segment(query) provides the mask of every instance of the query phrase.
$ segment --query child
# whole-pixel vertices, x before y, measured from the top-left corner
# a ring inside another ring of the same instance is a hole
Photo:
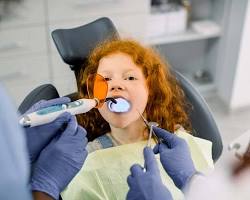
[[[89,143],[88,148],[90,152],[99,149],[138,141],[146,139],[145,126],[138,112],[144,115],[148,121],[157,122],[160,127],[172,132],[181,124],[187,131],[191,128],[187,113],[187,108],[182,89],[179,86],[175,78],[169,71],[169,65],[162,60],[153,49],[141,46],[140,44],[132,40],[115,40],[105,42],[96,48],[89,57],[87,68],[81,72],[79,83],[80,87],[80,98],[87,97],[86,86],[86,79],[89,74],[97,73],[103,76],[108,82],[109,88],[107,96],[109,97],[120,96],[124,97],[131,102],[132,108],[128,113],[120,114],[116,114],[109,111],[106,105],[99,109],[86,114],[78,116],[78,121],[87,130],[89,139],[94,141]],[[109,141],[104,143],[101,141]]]
[[[127,39],[115,39],[105,42],[96,47],[89,56],[86,69],[81,71],[78,81],[80,96],[79,98],[87,98],[87,89],[86,82],[88,75],[97,73],[103,76],[108,83],[108,90],[107,97],[121,97],[129,102],[131,106],[128,112],[122,113],[111,112],[106,103],[100,108],[91,110],[91,112],[78,116],[78,122],[87,130],[89,139],[94,140],[88,143],[87,148],[89,155],[82,169],[69,185],[62,195],[63,199],[125,199],[128,188],[126,179],[129,174],[129,169],[132,164],[137,163],[143,163],[143,156],[142,151],[145,145],[145,141],[148,137],[148,131],[140,115],[141,113],[148,121],[157,122],[160,127],[174,133],[180,130],[185,135],[182,137],[194,137],[187,133],[191,128],[187,112],[187,104],[184,98],[184,93],[171,73],[169,67],[152,48],[144,47],[136,41]],[[206,144],[203,140],[202,149],[210,148],[208,164],[203,151],[199,149],[199,145],[193,145],[193,148],[198,148],[198,150],[191,149],[191,154],[195,151],[194,163],[196,167],[205,169],[212,162],[211,153],[211,144]],[[181,192],[175,187],[171,178],[161,168],[163,182],[171,192],[173,197],[179,199],[183,197]],[[187,139],[191,144],[192,138]]]

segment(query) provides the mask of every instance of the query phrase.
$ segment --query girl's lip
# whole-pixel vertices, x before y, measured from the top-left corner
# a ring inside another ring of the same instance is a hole
[[[122,98],[129,101],[128,99],[120,95],[113,95],[115,96],[111,96],[107,98],[112,98],[117,99],[118,98]]]

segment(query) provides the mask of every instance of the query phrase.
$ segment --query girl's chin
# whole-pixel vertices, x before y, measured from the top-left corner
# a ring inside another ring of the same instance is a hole
[[[128,120],[124,119],[120,119],[118,120],[114,120],[110,121],[111,126],[115,127],[116,128],[125,128],[134,122],[133,120],[129,119]]]
[[[130,123],[126,123],[123,122],[119,123],[109,123],[115,128],[121,128],[122,129],[127,127],[127,125],[128,127]]]

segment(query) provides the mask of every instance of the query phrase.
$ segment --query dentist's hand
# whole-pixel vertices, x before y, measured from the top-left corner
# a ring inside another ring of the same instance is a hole
[[[154,148],[154,153],[160,153],[160,160],[165,170],[172,179],[177,187],[182,190],[183,190],[191,178],[196,172],[190,153],[189,148],[185,140],[176,136],[176,135],[172,134],[165,130],[157,127],[153,127],[153,129],[155,133],[158,137],[163,139],[163,142],[157,144]]]
[[[59,199],[59,194],[69,183],[82,167],[85,160],[87,156],[87,151],[85,148],[87,144],[86,131],[81,126],[77,125],[77,122],[75,116],[71,116],[68,122],[66,129],[60,134],[53,138],[51,142],[41,151],[40,155],[37,160],[33,167],[31,179],[31,187],[33,192],[36,191],[43,192],[49,195],[55,199]]]
[[[32,163],[36,160],[42,150],[51,140],[71,117],[70,113],[62,113],[57,119],[52,122],[48,124],[43,125],[34,127],[25,128],[28,149],[30,161]],[[62,97],[62,98],[53,99],[48,101],[42,100],[32,106],[25,114],[28,114],[47,107],[59,104],[67,103],[70,102],[70,99],[66,97]]]
[[[172,198],[171,194],[168,189],[164,186],[161,179],[160,174],[155,157],[155,156],[151,148],[145,146],[144,151],[145,165],[146,171],[143,171],[143,168],[138,164],[133,165],[130,170],[131,170],[131,175],[128,176],[127,181],[129,186],[129,190],[126,199],[129,200],[172,200]]]

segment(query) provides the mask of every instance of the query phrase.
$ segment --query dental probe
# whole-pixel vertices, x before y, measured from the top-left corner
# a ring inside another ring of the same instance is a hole
[[[154,134],[153,126],[158,127],[159,125],[158,123],[154,122],[148,122],[144,116],[139,112],[140,111],[136,109],[139,114],[141,118],[145,124],[149,131],[149,134],[146,146],[149,147],[151,147],[151,141],[152,135],[154,135],[156,139],[160,144],[161,140],[161,139],[157,137],[155,133]]]

